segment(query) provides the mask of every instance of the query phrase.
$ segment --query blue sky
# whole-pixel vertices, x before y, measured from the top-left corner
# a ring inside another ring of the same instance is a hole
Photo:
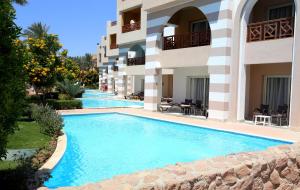
[[[84,55],[86,53],[95,53],[96,49],[96,44],[100,41],[100,37],[106,33],[106,20],[115,20],[116,16],[116,0],[29,0],[28,4],[24,6],[20,6],[16,5],[17,17],[16,23],[24,29],[31,25],[32,23],[41,21],[43,23],[50,26],[50,33],[58,34],[61,41],[65,48],[69,50],[69,55],[74,56]]]

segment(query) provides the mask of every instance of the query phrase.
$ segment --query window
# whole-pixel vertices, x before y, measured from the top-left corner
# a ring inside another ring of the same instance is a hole
[[[209,27],[209,25],[208,21],[204,20],[199,21],[193,22],[191,24],[191,30],[192,34],[194,32],[204,32],[208,31]]]
[[[209,78],[207,77],[198,77],[200,78],[194,77],[188,77],[187,81],[187,85],[186,98],[188,99],[192,99],[195,103],[198,99],[198,101],[202,101],[204,107],[208,107],[209,103]]]
[[[294,8],[292,4],[288,5],[287,5],[276,7],[270,8],[269,11],[268,16],[269,20],[279,19],[282,18],[293,17],[294,15]]]
[[[264,86],[265,86],[264,91],[264,99],[263,104],[265,104],[269,105],[271,110],[273,111],[277,111],[279,106],[288,105],[289,105],[290,99],[291,84],[291,80],[290,76],[267,76],[265,77]]]

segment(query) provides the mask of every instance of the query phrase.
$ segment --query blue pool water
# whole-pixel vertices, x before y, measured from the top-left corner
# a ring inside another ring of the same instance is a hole
[[[82,98],[105,98],[115,96],[111,93],[100,92],[99,90],[94,90],[86,89],[84,93],[83,94]]]
[[[52,178],[44,184],[50,188],[55,188],[63,186],[76,186],[99,181],[121,174],[126,174],[142,170],[161,167],[179,162],[187,162],[240,152],[264,150],[269,147],[288,143],[285,142],[219,131],[196,127],[168,122],[125,115],[112,113],[110,114],[103,114],[68,116],[64,117],[65,126],[64,129],[68,139],[67,145],[67,149],[62,159],[52,172]]]
[[[105,93],[101,92],[98,90],[85,90],[85,91],[83,94],[82,98],[78,98],[82,101],[83,107],[84,108],[100,108],[119,107],[142,107],[144,106],[143,102],[137,102],[121,100],[113,100],[108,98],[112,98],[114,95],[110,93]]]
[[[136,102],[121,100],[113,100],[97,98],[83,98],[81,99],[83,106],[83,108],[101,108],[118,107],[134,107],[138,106],[139,107],[143,106],[143,102]]]

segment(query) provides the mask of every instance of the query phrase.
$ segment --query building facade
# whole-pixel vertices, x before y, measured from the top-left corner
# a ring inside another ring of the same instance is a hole
[[[300,103],[298,98],[300,94],[300,59],[296,52],[299,52],[300,40],[300,23],[299,2],[291,0],[118,0],[117,17],[115,30],[111,29],[112,22],[108,22],[107,41],[117,47],[118,53],[108,55],[109,60],[113,56],[119,69],[115,78],[117,91],[120,97],[139,91],[145,91],[144,109],[154,111],[158,110],[162,97],[172,97],[174,102],[182,102],[186,99],[200,100],[209,111],[209,118],[224,121],[241,121],[252,118],[254,109],[268,104],[270,112],[274,113],[283,107],[287,107],[289,115],[289,126],[296,130],[300,129]]]

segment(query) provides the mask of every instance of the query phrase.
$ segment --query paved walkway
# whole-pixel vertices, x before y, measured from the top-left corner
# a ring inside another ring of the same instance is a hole
[[[33,155],[34,155],[37,150],[38,149],[8,149],[7,152],[7,156],[5,160],[7,161],[11,161],[22,158],[27,158]]]
[[[262,126],[256,126],[251,124],[235,122],[222,122],[218,121],[201,119],[187,116],[177,115],[168,114],[159,112],[153,112],[142,109],[126,108],[112,108],[108,109],[91,109],[69,110],[63,110],[59,112],[64,115],[71,114],[79,114],[100,113],[104,113],[115,112],[145,117],[164,120],[193,125],[201,127],[205,127],[213,129],[228,131],[257,136],[277,139],[287,141],[296,142],[300,142],[300,133],[287,128],[281,128]]]

